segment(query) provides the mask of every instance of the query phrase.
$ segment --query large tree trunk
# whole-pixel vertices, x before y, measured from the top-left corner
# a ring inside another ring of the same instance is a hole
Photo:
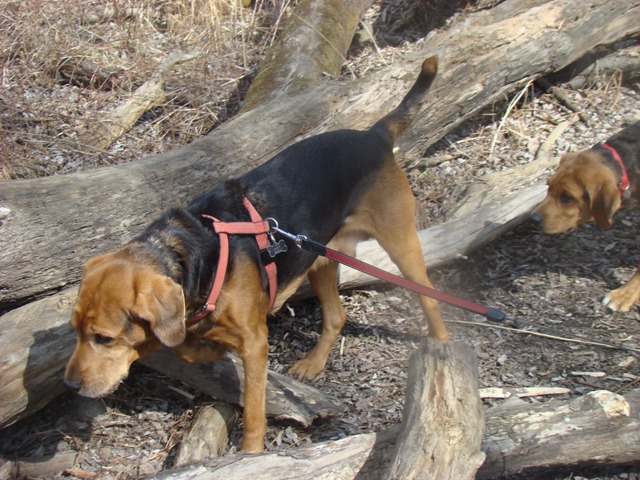
[[[320,81],[302,93],[289,94],[286,89],[274,100],[247,111],[199,141],[178,150],[129,164],[80,174],[0,183],[0,207],[11,210],[0,227],[0,304],[6,307],[46,294],[77,281],[81,263],[90,256],[118,247],[138,232],[164,207],[181,204],[197,193],[257,165],[300,136],[342,126],[365,128],[395,105],[414,79],[416,70],[424,57],[437,52],[441,59],[441,72],[424,109],[411,130],[401,138],[400,145],[405,151],[424,148],[483,107],[532,78],[560,68],[579,57],[595,45],[610,43],[640,28],[640,0],[595,0],[587,3],[568,0],[509,0],[490,10],[470,15],[463,23],[455,22],[448,30],[431,34],[417,49],[391,66],[357,82]],[[0,423],[7,424],[41,406],[61,389],[60,375],[75,339],[67,323],[74,292],[65,291],[0,316]],[[484,212],[475,211],[464,226],[475,225],[469,233],[456,236],[465,242],[449,242],[452,225],[439,229],[433,244],[438,246],[438,238],[451,247],[445,260],[480,243],[466,242],[474,237],[488,239]],[[520,215],[540,197],[541,189],[533,192]],[[425,244],[427,260],[434,261],[432,248]],[[510,224],[509,212],[502,215],[504,229]],[[312,8],[313,2],[301,2],[300,9]]]
[[[92,172],[38,179],[5,181],[0,184],[0,207],[11,210],[0,229],[0,305],[8,306],[55,291],[78,280],[82,262],[92,256],[115,248],[136,234],[165,207],[183,204],[197,193],[210,189],[221,180],[242,173],[264,161],[299,137],[336,127],[365,128],[394,107],[413,81],[423,58],[434,53],[441,57],[441,69],[421,115],[399,143],[403,150],[422,149],[489,103],[503,97],[532,78],[562,68],[595,46],[611,43],[640,29],[640,0],[595,0],[588,2],[565,0],[508,0],[491,9],[469,15],[464,22],[454,22],[449,29],[431,34],[412,52],[398,59],[394,64],[359,81],[345,82],[308,78],[308,87],[302,92],[289,93],[285,88],[275,99],[241,114],[206,137],[180,149],[125,165],[101,169]],[[349,43],[332,38],[324,50]],[[350,31],[340,29],[335,35],[350,38]],[[314,2],[301,3],[300,8],[312,8]],[[317,29],[309,27],[308,35],[319,35]],[[320,57],[320,50],[308,53]],[[305,10],[296,15],[305,19]]]

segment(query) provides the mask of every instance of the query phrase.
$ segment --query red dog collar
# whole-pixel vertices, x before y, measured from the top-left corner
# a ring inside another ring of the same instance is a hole
[[[622,172],[619,188],[622,197],[624,196],[624,192],[628,190],[629,186],[629,180],[626,168],[620,156],[616,150],[611,146],[605,143],[602,146],[613,154],[614,159],[618,162],[621,168]]]

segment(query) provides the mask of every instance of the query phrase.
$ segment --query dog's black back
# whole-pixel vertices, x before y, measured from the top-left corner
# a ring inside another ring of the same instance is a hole
[[[276,219],[282,229],[294,234],[301,234],[322,243],[328,242],[342,226],[344,221],[353,211],[387,162],[394,162],[393,148],[395,141],[413,120],[437,72],[437,63],[432,59],[427,59],[422,66],[421,74],[397,108],[378,121],[368,131],[338,130],[313,136],[290,146],[270,160],[246,174],[195,199],[188,208],[195,215],[212,214],[224,216],[227,211],[237,219],[248,220],[248,215],[242,206],[242,195],[246,195],[264,219],[270,217]],[[287,239],[288,251],[276,257],[279,285],[286,284],[306,271],[315,259],[315,255],[301,251]]]

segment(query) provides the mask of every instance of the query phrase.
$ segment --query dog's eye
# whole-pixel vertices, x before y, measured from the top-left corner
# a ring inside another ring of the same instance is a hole
[[[95,334],[94,337],[94,341],[98,344],[104,345],[110,343],[114,340],[112,339],[114,338],[99,334]]]
[[[570,196],[566,194],[562,194],[560,197],[560,199],[561,203],[566,204],[572,203],[574,199]]]

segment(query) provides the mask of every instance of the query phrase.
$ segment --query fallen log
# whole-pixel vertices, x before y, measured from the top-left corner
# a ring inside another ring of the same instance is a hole
[[[263,162],[284,147],[302,136],[339,127],[365,128],[395,106],[414,78],[417,67],[426,56],[437,53],[441,60],[440,73],[423,110],[412,127],[399,141],[400,148],[406,152],[421,151],[488,104],[504,97],[532,79],[565,66],[597,45],[610,44],[638,30],[640,23],[640,0],[595,0],[589,3],[566,0],[507,0],[492,8],[468,15],[463,22],[453,22],[448,29],[432,33],[412,51],[389,66],[359,81],[350,82],[312,79],[302,93],[288,95],[284,85],[274,101],[269,101],[241,114],[204,138],[178,150],[135,162],[85,173],[30,180],[5,181],[0,184],[0,206],[7,214],[0,229],[0,304],[6,308],[55,291],[78,280],[81,264],[88,258],[119,246],[137,233],[164,208],[185,203],[194,193],[207,190],[223,179],[238,175]],[[321,52],[315,51],[307,55],[322,57]]]
[[[573,89],[587,88],[599,82],[606,81],[615,76],[620,77],[621,85],[633,86],[640,82],[640,39],[636,35],[635,39],[625,40],[610,46],[599,47],[590,52],[561,70],[550,75],[550,82],[555,83],[567,83]]]
[[[546,403],[532,404],[521,402],[507,403],[487,411],[487,433],[482,445],[487,459],[478,472],[477,479],[491,479],[510,475],[574,467],[584,468],[636,464],[640,458],[640,388],[623,396],[606,391],[595,391],[568,401],[554,400]]]
[[[234,454],[214,459],[206,459],[199,465],[166,470],[153,477],[159,480],[184,480],[196,478],[200,480],[217,480],[222,478],[226,480],[267,479],[314,480],[318,479],[337,480],[349,480],[359,478],[370,480],[382,479],[395,444],[399,429],[393,428],[377,434],[364,434],[351,436],[335,441],[260,455]]]
[[[477,479],[487,479],[527,472],[532,475],[537,472],[552,473],[552,469],[570,469],[636,464],[640,454],[640,388],[623,397],[607,391],[596,391],[577,398],[533,404],[523,402],[487,410],[486,415],[486,431],[482,446],[487,458],[477,474]],[[251,478],[284,478],[302,480],[321,478],[348,480],[360,478],[379,480],[386,478],[385,468],[400,438],[400,429],[396,427],[383,432],[350,436],[340,440],[256,456],[234,455],[206,460],[203,465],[167,470],[158,475],[158,479],[186,480],[191,478],[237,480]]]
[[[38,410],[65,390],[62,379],[66,363],[75,345],[75,335],[68,320],[76,295],[76,289],[69,289],[63,296],[64,301],[52,303],[49,298],[34,302],[9,313],[5,323],[0,324],[0,378],[4,379],[0,385],[0,429]],[[241,363],[235,356],[228,356],[217,362],[191,365],[178,360],[169,350],[156,352],[140,362],[170,377],[175,377],[201,391],[221,400],[240,405],[242,395],[240,379],[244,377]],[[267,414],[273,417],[297,422],[303,425],[310,425],[314,418],[338,414],[344,409],[337,402],[313,387],[270,371],[268,381]],[[31,334],[21,324],[42,322],[36,332]]]
[[[169,377],[177,379],[190,386],[225,403],[243,406],[244,384],[244,371],[241,359],[233,353],[228,353],[220,361],[195,364],[189,364],[179,360],[169,349],[163,349],[141,359],[140,363]],[[266,399],[268,416],[277,420],[292,421],[304,426],[310,426],[315,419],[338,415],[344,412],[345,408],[335,399],[310,385],[297,381],[290,377],[269,371],[267,381],[267,392]]]

